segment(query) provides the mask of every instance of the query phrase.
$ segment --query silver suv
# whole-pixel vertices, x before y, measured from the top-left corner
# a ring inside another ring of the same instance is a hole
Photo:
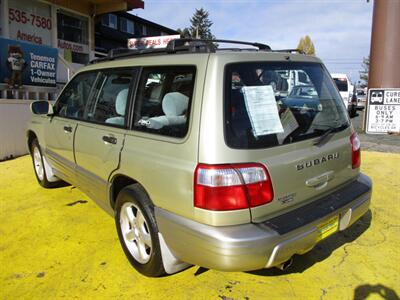
[[[135,51],[114,51],[106,58],[96,61],[79,71],[66,86],[54,105],[42,100],[32,104],[33,117],[27,133],[28,143],[38,181],[44,187],[57,186],[61,180],[78,187],[114,218],[122,248],[132,265],[140,272],[148,276],[159,276],[176,272],[192,264],[225,271],[244,271],[277,266],[283,269],[289,265],[294,254],[302,254],[312,249],[320,240],[347,228],[368,211],[372,186],[369,178],[360,173],[360,142],[352,126],[339,93],[325,67],[319,59],[290,51],[273,51],[266,44],[233,42],[253,46],[257,49],[217,49],[212,41],[179,39],[171,42],[167,48]]]

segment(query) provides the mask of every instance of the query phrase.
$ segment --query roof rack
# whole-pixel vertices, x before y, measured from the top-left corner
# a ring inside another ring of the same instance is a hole
[[[139,49],[134,49],[136,50],[125,48],[114,48],[116,49],[111,49],[105,57],[97,58],[93,60],[90,61],[89,64],[93,64],[101,62],[114,60],[117,59],[121,59],[133,56],[144,55],[154,55],[161,54],[165,53],[165,48],[161,48]]]
[[[251,51],[258,52],[258,49],[252,48],[238,48],[230,47],[228,48],[217,48],[217,51],[240,51],[238,52],[243,51]]]
[[[217,49],[217,45],[214,43],[227,43],[234,44],[249,45],[257,48],[261,51],[271,51],[271,49],[268,45],[260,43],[254,43],[241,41],[231,40],[224,40],[218,39],[214,40],[204,39],[181,38],[179,39],[175,39],[170,41],[165,48],[156,48],[136,49],[118,48],[110,50],[107,56],[100,58],[95,59],[89,62],[90,64],[135,56],[144,55],[150,55],[171,54],[184,52],[195,53],[214,53]]]
[[[232,40],[216,39],[211,40],[209,39],[202,39],[184,38],[172,40],[168,43],[167,47],[170,51],[174,51],[176,47],[197,47],[201,46],[208,47],[209,52],[215,52],[217,48],[216,43],[225,43],[234,44],[247,45],[255,47],[261,50],[267,51],[271,51],[270,46],[261,43],[253,42],[255,43],[249,42]]]
[[[294,53],[305,54],[305,52],[303,50],[299,49],[280,49],[278,50],[273,50],[273,52],[281,52]]]

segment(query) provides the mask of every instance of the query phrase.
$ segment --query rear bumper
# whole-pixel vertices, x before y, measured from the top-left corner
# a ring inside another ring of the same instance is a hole
[[[202,224],[174,214],[159,208],[155,210],[158,227],[173,255],[182,261],[208,268],[229,271],[246,271],[272,267],[280,264],[288,260],[295,254],[302,254],[312,249],[319,241],[318,225],[335,216],[339,216],[339,231],[346,229],[369,210],[372,187],[372,181],[366,176],[361,174],[357,179],[332,193],[305,206],[262,223],[218,227]]]

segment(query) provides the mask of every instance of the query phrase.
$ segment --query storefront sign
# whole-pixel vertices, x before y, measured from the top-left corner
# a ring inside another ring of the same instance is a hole
[[[135,39],[137,38],[128,39],[128,48],[131,49],[155,48],[165,48],[167,45],[169,41],[180,38],[180,35],[168,35],[164,36],[159,36],[143,38]]]
[[[368,112],[367,117],[366,132],[374,134],[391,133],[400,133],[400,88],[388,88],[386,89],[370,89],[369,92],[367,111]]]
[[[0,37],[0,83],[7,83],[15,89],[24,85],[43,86],[48,86],[52,87],[56,86],[58,49],[45,46],[41,46],[15,40],[6,39]]]
[[[53,26],[51,18],[51,9],[49,5],[36,1],[24,0],[9,0],[9,9],[8,13],[10,38],[18,40],[25,41],[41,45],[51,45],[51,33],[53,29]]]
[[[71,50],[73,52],[88,54],[89,52],[89,46],[84,44],[76,43],[70,41],[66,41],[61,39],[58,39],[58,48],[67,50]]]

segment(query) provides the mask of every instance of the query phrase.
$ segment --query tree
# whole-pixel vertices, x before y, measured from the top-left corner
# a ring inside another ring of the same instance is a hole
[[[177,30],[183,39],[184,38],[189,38],[191,37],[190,30],[190,29],[186,27],[181,29],[179,27]]]
[[[297,49],[298,49],[304,52],[305,54],[315,56],[315,48],[313,43],[311,39],[307,34],[306,36],[301,38],[297,47]]]
[[[361,87],[365,87],[368,86],[368,78],[370,61],[370,57],[369,56],[363,58],[362,66],[362,70],[360,71],[359,71],[361,82]]]
[[[211,32],[211,27],[213,23],[209,18],[209,12],[202,8],[198,9],[196,9],[196,10],[191,19],[190,18],[191,25],[189,30],[192,37],[204,39],[215,39],[215,37]]]

